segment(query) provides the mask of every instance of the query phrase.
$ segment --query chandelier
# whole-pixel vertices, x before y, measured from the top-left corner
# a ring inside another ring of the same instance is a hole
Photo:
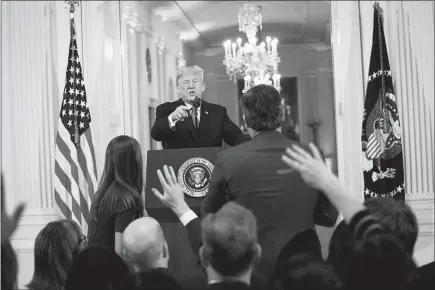
[[[258,31],[262,29],[262,22],[261,7],[253,4],[244,4],[240,10],[238,15],[239,27],[239,31],[246,34],[248,42],[242,44],[242,39],[238,38],[235,43],[230,40],[224,41],[225,57],[223,63],[226,67],[226,71],[230,78],[236,82],[238,77],[244,78],[244,86],[243,93],[252,87],[261,84],[273,85],[276,89],[280,89],[280,76],[278,72],[278,65],[280,61],[277,50],[278,39],[267,37],[265,42],[258,44],[258,40],[256,36]]]

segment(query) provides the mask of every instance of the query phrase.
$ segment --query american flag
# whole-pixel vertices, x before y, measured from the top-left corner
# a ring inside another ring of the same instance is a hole
[[[90,125],[91,120],[84,82],[82,69],[78,53],[74,21],[73,17],[70,21],[70,40],[68,61],[66,73],[66,79],[60,112],[57,136],[56,139],[54,193],[55,200],[63,218],[71,219],[77,222],[81,225],[83,232],[87,233],[87,229],[89,218],[89,212],[90,200],[96,190],[97,180],[96,164]]]

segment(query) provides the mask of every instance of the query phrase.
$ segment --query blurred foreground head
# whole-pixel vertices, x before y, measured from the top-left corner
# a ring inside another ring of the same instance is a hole
[[[155,219],[148,217],[142,217],[144,218],[137,219],[128,225],[123,234],[123,259],[133,268],[139,272],[157,268],[168,268],[169,254],[168,248],[163,231],[159,223]]]
[[[207,215],[203,220],[201,227],[203,244],[200,250],[200,256],[202,264],[206,269],[211,268],[220,275],[226,277],[231,277],[241,275],[252,270],[252,267],[255,261],[261,257],[261,246],[258,244],[256,219],[251,211],[233,202],[228,202],[216,213]]]

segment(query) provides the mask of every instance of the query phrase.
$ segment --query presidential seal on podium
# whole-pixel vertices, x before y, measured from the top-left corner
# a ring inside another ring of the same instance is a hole
[[[181,165],[178,171],[178,180],[181,181],[181,184],[185,193],[186,194],[191,197],[203,197],[207,194],[210,180],[212,172],[214,168],[213,164],[208,160],[204,158],[199,157],[195,157],[187,160]]]

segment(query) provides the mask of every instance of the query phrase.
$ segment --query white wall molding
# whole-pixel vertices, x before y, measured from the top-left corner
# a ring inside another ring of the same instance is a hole
[[[363,88],[362,63],[360,31],[358,2],[352,1],[342,1],[344,2],[331,1],[332,43],[336,121],[338,170],[340,180],[349,191],[359,199],[363,200],[362,190],[363,186],[362,171],[360,159],[361,154],[361,134],[360,130],[362,122],[363,102],[364,97]]]
[[[122,14],[123,19],[125,23],[133,28],[137,32],[144,32],[151,36],[154,34],[149,24],[146,20],[146,14],[141,5],[139,4],[135,4],[129,1],[124,3],[121,2]]]

